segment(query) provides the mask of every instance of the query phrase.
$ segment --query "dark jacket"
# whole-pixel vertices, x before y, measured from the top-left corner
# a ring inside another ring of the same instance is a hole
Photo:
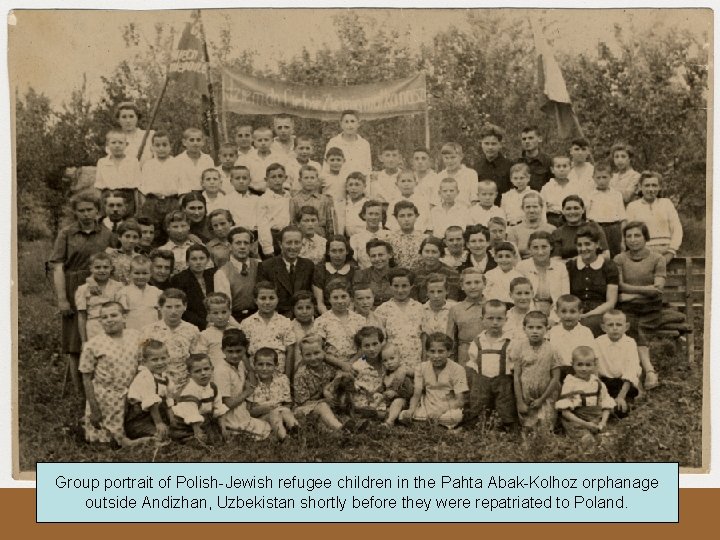
[[[171,286],[185,292],[187,296],[188,302],[186,310],[182,317],[182,319],[196,326],[202,331],[207,327],[207,311],[204,304],[205,297],[198,281],[189,269],[186,269],[171,277],[170,282]],[[203,275],[207,294],[214,292],[214,275],[217,270],[216,268],[205,269]]]
[[[291,283],[286,266],[285,262],[280,254],[264,261],[260,265],[258,269],[257,282],[264,281],[268,281],[274,284],[277,290],[278,298],[278,313],[290,317],[292,313],[291,297],[297,292],[303,290],[312,292],[312,288],[314,271],[314,265],[312,261],[308,259],[298,257],[295,262],[294,279]]]

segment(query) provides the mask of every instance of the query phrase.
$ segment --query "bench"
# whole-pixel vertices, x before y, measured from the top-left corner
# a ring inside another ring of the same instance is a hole
[[[654,336],[674,339],[677,344],[679,336],[685,336],[688,362],[693,365],[695,361],[695,339],[694,320],[695,314],[698,309],[703,313],[705,302],[705,257],[676,257],[667,266],[667,277],[663,293],[663,302],[665,306],[673,308],[685,314],[686,322],[675,326],[671,324],[660,329],[645,333],[649,338]]]

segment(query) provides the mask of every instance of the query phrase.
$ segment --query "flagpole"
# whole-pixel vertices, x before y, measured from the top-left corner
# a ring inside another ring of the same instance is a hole
[[[197,15],[206,67],[206,73],[208,84],[208,95],[210,110],[210,126],[211,136],[213,140],[213,159],[217,161],[219,153],[219,133],[217,113],[213,88],[208,50],[204,28],[201,17],[201,10],[197,9]]]

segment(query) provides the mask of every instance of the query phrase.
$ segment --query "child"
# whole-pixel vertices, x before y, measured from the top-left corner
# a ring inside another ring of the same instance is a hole
[[[172,252],[166,250],[156,249],[151,252],[149,257],[151,264],[151,276],[149,284],[163,291],[170,286],[170,278],[174,264],[174,256]]]
[[[136,251],[140,254],[148,256],[151,252],[155,243],[156,229],[155,224],[149,217],[142,216],[136,219],[139,226],[140,234],[139,244],[136,247]]]
[[[419,212],[417,206],[409,200],[400,200],[391,206],[394,217],[394,221],[399,228],[389,234],[387,241],[391,244],[396,263],[399,267],[411,268],[417,265],[420,261],[420,246],[425,238],[424,227],[416,231],[416,224],[419,217]]]
[[[264,126],[256,128],[253,132],[253,143],[256,150],[246,156],[240,156],[235,165],[244,165],[250,170],[251,176],[251,182],[250,187],[251,191],[257,194],[261,194],[266,191],[267,184],[266,175],[268,167],[276,163],[283,165],[287,160],[287,156],[272,151],[272,144],[273,136],[271,128]],[[283,188],[287,178],[283,176]]]
[[[643,171],[640,180],[640,187],[642,198],[632,202],[627,207],[627,220],[644,222],[649,232],[647,243],[648,248],[663,255],[668,264],[677,253],[682,242],[683,234],[682,226],[677,211],[669,198],[658,198],[662,178],[661,174],[653,171]]]
[[[253,140],[253,126],[249,124],[241,124],[235,130],[235,142],[237,146],[238,158],[236,161],[235,165],[242,165],[238,162],[242,159],[247,158],[248,155],[253,153],[254,150],[252,146]]]
[[[360,269],[366,269],[371,267],[371,263],[369,255],[366,248],[367,243],[372,239],[387,240],[391,232],[384,228],[385,216],[385,211],[381,201],[369,200],[363,204],[360,215],[365,223],[365,229],[359,232],[350,237],[350,245],[354,252],[354,255]]]
[[[619,143],[612,146],[610,153],[615,170],[610,183],[610,188],[620,192],[623,196],[623,200],[626,206],[632,201],[637,198],[638,186],[640,178],[640,173],[632,168],[631,161],[634,156],[634,151],[632,147],[626,144]]]
[[[219,190],[226,191],[229,184],[230,174],[238,158],[238,150],[236,145],[230,142],[225,142],[220,145],[219,149],[218,158],[221,164],[216,169],[220,176],[220,183]],[[208,207],[208,212],[212,211]],[[207,194],[205,199],[208,200]]]
[[[294,370],[294,354],[295,334],[290,320],[286,317],[277,313],[278,297],[276,289],[272,283],[265,281],[259,281],[254,288],[254,299],[258,309],[257,313],[251,315],[243,320],[240,324],[240,328],[248,338],[250,342],[249,354],[254,355],[257,350],[264,347],[268,347],[276,351],[278,358],[278,373],[284,373],[290,378]]]
[[[387,210],[390,216],[388,223],[388,229],[395,231],[401,228],[395,216],[395,209],[398,203],[405,202],[409,202],[415,205],[417,212],[415,227],[420,232],[424,231],[428,228],[426,224],[429,214],[430,207],[427,198],[422,194],[416,191],[417,183],[414,172],[411,170],[406,169],[398,172],[396,183],[400,195],[391,200]]]
[[[309,206],[315,208],[318,221],[316,233],[323,238],[327,238],[335,234],[335,226],[336,220],[333,200],[329,195],[320,193],[320,183],[318,170],[308,164],[301,167],[299,172],[302,189],[295,195],[290,200],[289,214],[294,223],[299,224],[300,218],[300,210],[304,207]]]
[[[482,307],[484,329],[468,347],[468,360],[466,366],[470,391],[463,417],[465,421],[473,421],[484,413],[486,417],[492,410],[496,411],[505,430],[510,430],[517,425],[517,413],[513,388],[512,365],[508,357],[509,338],[503,334],[503,327],[506,321],[507,306],[499,300],[488,300]]]
[[[284,184],[287,177],[284,166],[276,162],[268,166],[266,170],[266,181],[267,189],[258,200],[258,218],[268,223],[273,240],[273,246],[275,250],[279,251],[280,231],[290,224],[290,196],[284,190]]]
[[[586,215],[588,220],[597,222],[602,228],[606,237],[611,257],[619,254],[622,249],[622,227],[627,218],[622,193],[610,187],[612,172],[611,165],[607,162],[602,162],[595,165],[593,175],[594,187],[585,193]]]
[[[498,217],[492,217],[488,222],[488,228],[490,235],[490,252],[493,256],[498,245],[504,242],[507,242],[507,223],[506,219]]]
[[[220,419],[221,426],[230,433],[247,433],[257,440],[264,440],[269,436],[271,429],[265,419],[253,418],[248,410],[247,402],[256,389],[256,380],[248,378],[247,355],[248,341],[243,332],[235,328],[231,328],[224,331],[221,335],[221,341],[217,344],[222,347],[221,355],[213,364],[213,381],[222,397],[222,401],[228,410]]]
[[[354,339],[355,335],[359,329],[366,325],[366,319],[361,315],[349,310],[350,304],[350,295],[348,283],[343,280],[332,280],[326,285],[325,294],[329,301],[331,309],[319,316],[316,320],[314,326],[315,331],[328,345],[333,347],[341,361],[346,362],[356,355],[357,349]]]
[[[575,195],[584,196],[584,192],[580,185],[571,181],[568,177],[571,165],[569,157],[562,155],[557,155],[552,158],[552,164],[551,169],[553,173],[553,177],[541,189],[540,194],[544,200],[546,205],[546,214],[547,222],[557,228],[565,223],[562,213],[562,204],[564,199],[569,195]]]
[[[342,150],[345,160],[345,170],[352,172],[358,171],[368,176],[372,171],[372,159],[370,143],[357,133],[360,126],[360,119],[357,111],[349,110],[344,110],[340,116],[340,123],[341,133],[329,140],[326,147],[326,153],[331,148],[336,147]]]
[[[139,333],[133,330],[125,330],[123,307],[117,301],[109,301],[99,306],[99,315],[103,333],[95,336],[85,343],[79,360],[79,370],[82,376],[86,399],[84,423],[85,438],[88,442],[107,443],[113,441],[122,446],[130,444],[123,430],[125,406],[125,395],[137,371],[140,340]]]
[[[319,219],[318,210],[313,206],[307,205],[299,208],[297,215],[298,226],[303,234],[301,248],[299,256],[305,258],[310,259],[315,265],[323,261],[324,262],[327,242],[324,237],[316,233],[319,227]]]
[[[396,144],[388,144],[383,147],[380,156],[380,161],[383,169],[370,175],[372,180],[368,186],[368,192],[371,198],[380,200],[387,204],[401,196],[397,185],[400,169],[401,159],[399,149]]]
[[[300,353],[299,344],[302,338],[311,333],[314,333],[315,321],[315,307],[313,294],[307,291],[298,291],[293,296],[291,300],[293,312],[292,326],[295,334],[296,343],[295,348],[295,358],[300,358]]]
[[[514,188],[502,195],[501,202],[501,208],[505,212],[508,226],[516,225],[522,222],[524,217],[524,213],[522,207],[522,202],[525,195],[534,191],[528,187],[531,176],[529,167],[523,163],[517,163],[510,168],[510,178]]]
[[[382,380],[383,396],[386,402],[387,416],[383,425],[390,427],[394,425],[402,411],[414,394],[414,371],[402,365],[398,352],[394,346],[386,345],[381,349],[382,360],[383,376]]]
[[[143,339],[156,339],[164,344],[168,352],[168,362],[165,371],[176,388],[182,388],[187,380],[188,373],[186,363],[191,353],[195,352],[200,336],[199,328],[181,319],[187,305],[187,298],[184,292],[177,289],[169,288],[162,293],[158,301],[160,308],[161,319],[153,324],[145,328],[143,332]]]
[[[378,327],[366,326],[359,329],[354,336],[354,342],[361,356],[351,364],[354,378],[354,391],[352,395],[354,409],[367,416],[384,417],[387,409],[383,389],[384,370],[381,354],[384,338],[382,331]],[[396,412],[393,423],[404,406],[404,402]]]
[[[178,189],[178,193],[181,197],[193,191],[199,191],[202,189],[201,182],[201,176],[203,171],[214,168],[214,163],[211,156],[202,152],[202,149],[205,143],[204,136],[201,130],[197,128],[192,127],[186,129],[183,133],[182,144],[186,150],[173,158],[179,176]]]
[[[147,326],[157,322],[159,318],[158,305],[159,299],[162,292],[159,288],[148,284],[151,276],[151,262],[146,256],[137,255],[132,258],[130,269],[130,283],[121,288],[118,293],[118,300],[123,306],[127,313],[126,320],[126,328],[141,331]]]
[[[194,244],[201,243],[196,237],[190,235],[190,223],[187,214],[181,210],[175,210],[167,214],[165,218],[164,226],[169,239],[167,243],[160,247],[160,249],[170,251],[174,257],[174,263],[172,271],[172,276],[188,268],[186,254],[188,248]]]
[[[172,410],[178,421],[171,434],[174,439],[186,440],[192,437],[200,443],[206,443],[208,436],[208,432],[215,422],[228,412],[228,407],[223,403],[222,396],[213,380],[213,365],[205,354],[191,354],[186,362],[188,379],[179,392]],[[223,423],[219,422],[221,433],[224,439],[227,434]]]
[[[530,310],[535,308],[533,300],[534,296],[532,285],[529,279],[521,275],[522,276],[514,278],[509,284],[510,298],[510,302],[514,306],[507,311],[506,322],[503,328],[503,334],[512,339],[521,339],[525,336],[524,321],[525,317]]]
[[[219,268],[228,262],[230,255],[230,245],[227,238],[230,230],[235,224],[232,215],[229,210],[223,209],[217,209],[208,214],[208,227],[213,237],[205,244],[211,255],[212,260],[215,267]]]
[[[486,287],[485,288],[485,295],[487,298],[500,300],[506,303],[512,303],[511,295],[512,283],[515,279],[523,277],[523,274],[516,269],[518,260],[515,246],[509,242],[500,242],[494,249],[494,253],[493,258],[498,266],[485,272]]]
[[[584,444],[594,443],[594,435],[604,430],[610,413],[615,406],[615,400],[609,396],[607,389],[596,373],[596,354],[590,346],[578,346],[572,350],[572,365],[573,373],[568,375],[563,383],[559,399],[555,402],[555,408],[561,412],[561,417],[564,430],[571,437],[581,439]]]
[[[109,247],[105,251],[110,257],[113,268],[112,278],[120,283],[125,284],[129,282],[131,262],[136,253],[136,248],[140,239],[140,228],[137,222],[133,219],[129,219],[122,222],[117,229],[117,233],[120,244],[120,248],[116,249]]]
[[[552,431],[556,418],[555,403],[558,393],[558,388],[552,376],[552,370],[554,366],[555,355],[551,345],[544,339],[548,329],[548,318],[541,311],[530,311],[524,317],[523,322],[524,338],[513,339],[508,351],[508,357],[513,370],[516,406],[521,425],[526,428],[540,427],[547,431]]]
[[[75,293],[75,302],[78,315],[78,327],[82,343],[86,342],[90,339],[103,333],[100,317],[101,306],[108,302],[117,300],[123,284],[110,278],[113,269],[110,257],[107,253],[99,252],[89,257],[89,266],[90,274],[85,283],[79,286]]]
[[[232,316],[239,322],[256,311],[253,291],[258,271],[258,263],[256,259],[250,257],[253,239],[252,232],[243,227],[232,227],[227,236],[230,247],[230,260],[217,271],[214,276],[214,290],[225,294],[231,301]]]
[[[468,256],[468,252],[465,248],[464,230],[462,226],[452,225],[446,229],[443,240],[446,248],[446,252],[445,256],[441,258],[441,262],[452,268],[457,269],[464,264]]]
[[[556,309],[561,323],[551,328],[547,335],[549,341],[556,353],[556,367],[554,371],[555,380],[561,382],[567,374],[571,372],[573,352],[578,346],[592,346],[594,342],[594,337],[591,330],[579,323],[580,315],[580,299],[573,295],[566,294],[559,297],[556,303]]]
[[[527,126],[522,129],[521,134],[521,138],[522,154],[516,163],[527,165],[530,177],[529,182],[530,188],[539,192],[551,177],[551,160],[548,155],[540,151],[539,146],[542,141],[539,130],[537,126]]]
[[[127,139],[125,133],[119,129],[112,129],[106,135],[106,145],[109,150],[109,155],[100,158],[97,163],[96,176],[94,188],[100,190],[104,198],[111,190],[120,192],[126,203],[129,216],[135,214],[135,201],[137,189],[140,184],[140,167],[136,157],[126,155]]]
[[[298,135],[295,139],[295,159],[289,159],[287,165],[288,178],[290,183],[290,190],[292,194],[297,194],[302,188],[300,181],[300,169],[305,166],[313,167],[318,173],[322,170],[322,166],[317,162],[310,159],[314,152],[314,141],[312,137],[308,135]],[[342,186],[338,195],[342,196]],[[335,194],[329,194],[334,200]]]
[[[438,174],[441,179],[451,178],[455,180],[458,191],[457,196],[458,203],[467,209],[474,201],[477,194],[478,177],[475,170],[468,168],[462,163],[463,153],[462,147],[459,143],[449,142],[443,145],[441,149],[441,156],[444,167]],[[442,193],[440,193],[440,203],[444,204]],[[442,188],[442,182],[439,187]]]
[[[248,399],[250,411],[252,415],[268,424],[274,436],[280,441],[284,440],[288,434],[297,432],[299,425],[290,408],[292,400],[289,380],[285,374],[278,373],[277,368],[278,359],[276,351],[266,347],[262,347],[255,353],[253,365],[257,381]]]
[[[578,185],[581,192],[586,193],[592,190],[595,186],[593,182],[594,172],[594,166],[589,160],[591,152],[590,149],[590,144],[585,138],[576,138],[571,141],[571,146],[569,152],[571,160],[571,169],[568,175],[570,182],[574,182]]]
[[[447,299],[447,276],[435,273],[428,276],[426,283],[428,301],[423,306],[423,315],[421,321],[421,328],[423,340],[423,351],[427,344],[427,337],[434,333],[446,333],[448,330],[448,319],[450,310],[457,302]]]
[[[457,352],[458,364],[464,367],[468,360],[468,349],[473,339],[483,330],[483,302],[484,278],[482,272],[472,267],[462,271],[461,278],[461,287],[466,299],[451,307],[449,315],[446,334],[454,339],[457,344]]]
[[[412,168],[415,174],[417,185],[417,191],[429,205],[434,206],[440,204],[439,195],[439,184],[441,179],[435,171],[431,167],[431,160],[429,152],[425,147],[418,147],[413,151],[412,162]]]
[[[176,163],[171,154],[172,150],[169,133],[159,130],[152,135],[152,145],[154,157],[145,161],[142,165],[139,189],[143,196],[144,201],[142,205],[140,214],[149,218],[159,230],[167,213],[178,208],[178,195],[180,176]]]
[[[461,366],[449,359],[453,346],[453,340],[444,333],[435,333],[428,336],[425,355],[429,359],[416,366],[414,377],[414,391],[407,410],[400,412],[399,421],[407,422],[411,419],[420,421],[435,420],[441,425],[450,428],[455,427],[462,419],[464,405],[468,387],[465,371]]]
[[[303,416],[311,414],[318,416],[323,425],[334,431],[338,431],[344,427],[338,419],[329,404],[335,402],[335,396],[332,390],[337,377],[335,368],[325,362],[325,354],[321,337],[317,334],[311,334],[306,336],[301,340],[300,345],[302,360],[293,379],[293,384],[295,403],[294,414]]]
[[[329,195],[335,200],[344,198],[346,185],[345,185],[348,174],[345,165],[345,154],[340,148],[334,147],[329,147],[325,154],[325,162],[321,173],[323,188],[323,193]],[[361,175],[366,178],[365,174],[358,171],[351,171],[351,173],[356,173]]]
[[[225,331],[230,328],[238,328],[238,323],[233,319],[231,319],[230,298],[225,294],[221,292],[208,293],[203,302],[207,313],[207,327],[201,331],[197,349],[207,354],[216,369],[220,361],[224,359],[224,354],[222,348],[222,341]]]
[[[479,135],[481,152],[478,157],[475,163],[475,168],[480,179],[492,181],[496,184],[497,194],[494,201],[496,205],[500,205],[500,196],[512,188],[510,181],[510,169],[513,163],[501,152],[504,135],[503,129],[493,124],[487,123],[481,129]]]
[[[205,199],[206,207],[206,212],[210,213],[214,210],[227,208],[224,192],[222,190],[222,180],[221,173],[215,168],[204,170],[201,175],[201,185],[203,189],[202,194]]]
[[[374,312],[374,301],[375,301],[373,289],[369,283],[355,283],[353,286],[353,310],[364,318],[364,325],[369,326],[374,326],[382,329],[383,327],[381,322]]]
[[[404,365],[413,368],[421,362],[422,352],[422,332],[421,325],[424,313],[423,305],[410,297],[415,281],[415,275],[408,269],[400,267],[390,269],[388,276],[392,289],[393,298],[382,304],[375,310],[375,314],[383,325],[387,338],[388,345],[392,345],[402,352]]]
[[[625,334],[629,327],[625,314],[621,311],[613,309],[603,313],[602,328],[606,333],[595,339],[595,346],[598,356],[598,375],[608,390],[610,396],[615,399],[617,416],[623,417],[627,415],[630,401],[639,395],[641,367],[637,344],[634,339]]]
[[[430,233],[437,238],[443,238],[444,234],[448,227],[453,226],[458,226],[464,229],[470,222],[469,214],[467,205],[458,201],[458,182],[453,178],[444,176],[440,184],[439,192],[441,204],[432,208],[430,212],[426,232]]]
[[[365,222],[362,216],[362,210],[365,204],[368,200],[365,195],[366,176],[359,172],[353,172],[348,175],[345,185],[345,193],[343,209],[344,219],[342,228],[348,238],[359,232],[365,231]]]
[[[263,254],[268,258],[274,254],[273,242],[269,224],[267,219],[259,219],[259,197],[249,192],[250,180],[250,171],[246,166],[235,166],[231,171],[230,181],[234,189],[227,194],[225,199],[227,208],[231,213],[235,224],[251,231],[256,231]]]
[[[169,428],[175,421],[171,408],[174,403],[173,396],[176,391],[165,372],[166,363],[168,358],[167,350],[163,343],[154,339],[149,339],[140,344],[141,364],[127,392],[127,406],[124,421],[124,429],[129,439],[140,439],[146,437],[153,437],[158,441],[165,441],[169,434]]]
[[[469,212],[470,224],[479,224],[487,227],[490,219],[494,217],[498,217],[505,219],[505,213],[499,206],[495,206],[495,202],[498,197],[498,188],[494,181],[490,180],[482,180],[478,183],[477,192],[478,203],[471,206]]]

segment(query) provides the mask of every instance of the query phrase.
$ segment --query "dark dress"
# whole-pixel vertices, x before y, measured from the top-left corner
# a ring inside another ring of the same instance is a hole
[[[354,275],[358,269],[355,261],[349,261],[346,269],[345,266],[338,271],[329,263],[322,261],[315,265],[313,277],[313,286],[317,287],[324,292],[327,285],[331,280],[338,279],[342,279],[350,286],[352,286]],[[328,299],[324,293],[324,299],[326,306],[328,303]]]
[[[605,303],[607,296],[607,285],[619,285],[619,273],[616,264],[612,261],[600,256],[593,265],[597,266],[597,260],[603,260],[599,269],[585,264],[582,269],[578,268],[579,257],[566,262],[568,272],[570,285],[570,293],[576,296],[581,300],[580,309],[582,313],[586,313]],[[591,329],[595,337],[602,335],[603,331],[601,327],[602,315],[598,314],[582,319],[581,323]]]
[[[204,270],[203,275],[205,286],[205,294],[203,291],[198,280],[189,268],[188,268],[171,277],[170,282],[172,287],[182,290],[187,296],[188,303],[182,319],[196,326],[202,331],[207,327],[207,310],[204,304],[205,297],[214,291],[214,275],[218,268],[212,268]]]
[[[414,298],[423,304],[428,300],[427,293],[427,281],[430,275],[436,273],[446,276],[446,282],[447,298],[451,300],[458,301],[464,296],[460,287],[460,275],[457,270],[445,264],[438,260],[436,264],[428,265],[426,261],[422,261],[411,269],[415,275]]]
[[[564,260],[572,259],[578,256],[576,241],[577,232],[581,226],[586,226],[593,230],[598,236],[600,249],[603,251],[609,250],[605,234],[601,226],[597,223],[593,221],[584,221],[576,225],[565,224],[559,227],[552,232],[552,256],[561,258]]]
[[[103,252],[111,245],[112,233],[105,227],[97,222],[92,231],[86,233],[80,229],[79,224],[75,223],[61,230],[57,237],[48,263],[61,263],[64,268],[66,296],[73,311],[71,315],[62,317],[62,353],[80,354],[82,345],[78,328],[78,322],[75,301],[75,293],[78,287],[83,284],[90,275],[89,268],[89,257],[96,253]]]

